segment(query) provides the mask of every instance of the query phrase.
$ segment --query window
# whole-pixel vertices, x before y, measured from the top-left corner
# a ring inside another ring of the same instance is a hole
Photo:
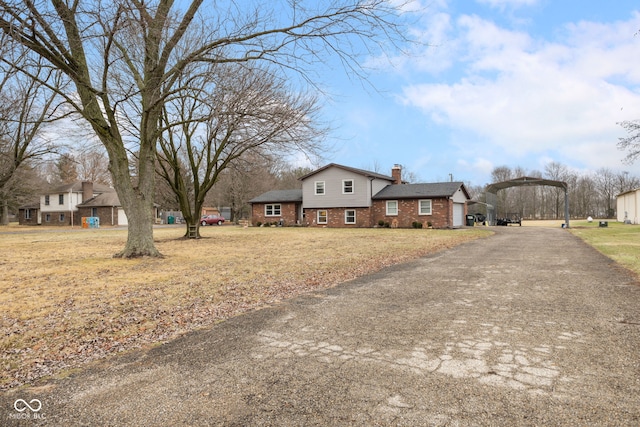
[[[266,205],[265,206],[265,216],[280,216],[281,214],[281,205],[279,204],[268,204]]]
[[[45,200],[44,202],[45,206],[49,206],[50,204],[50,197],[49,195],[45,195]]]
[[[320,224],[327,224],[328,220],[328,211],[326,210],[321,210],[317,211],[317,223]]]
[[[432,213],[432,201],[430,200],[419,200],[419,215],[431,215]]]
[[[96,207],[92,208],[91,209],[91,216],[94,217],[98,217],[98,208],[94,208]]]
[[[352,180],[344,180],[342,181],[343,185],[343,194],[353,194],[354,192],[354,181]]]
[[[325,193],[325,182],[323,181],[316,181],[315,184],[315,194],[318,195],[324,195]]]
[[[354,210],[346,210],[345,213],[345,224],[355,224],[356,222],[356,211]]]
[[[398,202],[396,201],[387,201],[386,204],[386,215],[391,216],[398,215]]]
[[[64,203],[64,194],[59,194],[59,205],[63,205]]]
[[[65,220],[65,214],[63,213],[62,212],[59,216],[59,222],[64,222]]]
[[[45,217],[45,222],[50,222],[51,220],[51,214],[46,214]]]
[[[29,209],[25,209],[25,213],[24,218],[28,220],[31,219],[31,210]]]

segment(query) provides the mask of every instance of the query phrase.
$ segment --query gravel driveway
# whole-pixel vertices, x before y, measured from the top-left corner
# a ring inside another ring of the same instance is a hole
[[[235,318],[204,331],[193,333],[165,345],[113,358],[40,388],[10,392],[1,396],[0,425],[181,426],[185,425],[264,426],[423,426],[586,425],[640,426],[640,286],[632,276],[563,229],[516,227],[500,227],[491,238],[474,241],[430,257],[399,265],[342,285]],[[24,402],[42,405],[37,413],[24,406]]]

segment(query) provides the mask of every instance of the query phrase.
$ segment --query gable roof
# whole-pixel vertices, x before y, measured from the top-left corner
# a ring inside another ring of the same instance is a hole
[[[424,198],[447,197],[451,197],[461,188],[468,200],[470,197],[462,182],[442,182],[439,183],[405,184],[387,186],[372,197],[372,199],[405,199]]]
[[[320,172],[330,168],[335,167],[368,177],[376,178],[390,181],[394,181],[394,178],[390,176],[381,174],[374,172],[333,163],[327,165],[310,173],[299,178],[301,181],[306,179]]]
[[[108,192],[97,195],[86,201],[76,206],[80,207],[120,207],[121,205],[117,193],[114,191]]]
[[[46,194],[61,193],[76,192],[81,193],[83,190],[81,181],[76,181],[76,182],[64,184],[56,187],[51,188]],[[115,192],[115,189],[105,185],[101,184],[93,183],[93,192],[96,193]]]
[[[275,190],[269,191],[258,196],[250,200],[249,199],[249,203],[260,203],[283,202],[302,202],[302,189],[294,189],[292,190]]]

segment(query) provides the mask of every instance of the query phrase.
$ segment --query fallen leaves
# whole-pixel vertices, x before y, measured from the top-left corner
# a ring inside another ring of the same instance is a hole
[[[396,230],[259,229],[219,227],[204,231],[216,236],[195,241],[181,239],[181,229],[172,228],[156,230],[158,245],[167,258],[160,260],[113,260],[111,255],[123,241],[123,232],[110,230],[99,232],[49,232],[46,239],[24,243],[20,236],[0,240],[0,251],[6,254],[3,264],[6,272],[0,279],[0,303],[3,308],[0,318],[0,388],[5,389],[35,382],[40,379],[109,355],[170,340],[190,331],[210,326],[225,319],[315,290],[324,289],[397,263],[435,252],[483,235],[476,231]],[[35,261],[32,253],[36,244],[40,255]]]

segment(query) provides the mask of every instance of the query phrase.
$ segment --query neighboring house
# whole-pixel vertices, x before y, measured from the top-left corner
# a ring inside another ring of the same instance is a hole
[[[617,203],[617,221],[635,224],[640,224],[640,189],[628,191],[617,195],[616,199]]]
[[[83,217],[98,217],[100,225],[118,226],[124,226],[128,225],[128,221],[115,190],[98,194],[76,206],[78,210],[78,216]]]
[[[41,195],[38,203],[24,206],[19,209],[19,223],[29,225],[58,225],[65,226],[82,224],[82,217],[100,217],[100,224],[107,225],[126,225],[127,221],[114,189],[104,185],[80,181],[70,184],[66,184],[52,189],[45,194]]]
[[[399,165],[394,166],[391,176],[345,166],[332,163],[300,178],[302,182],[302,190],[270,191],[250,201],[252,208],[252,223],[263,222],[268,218],[283,219],[285,224],[299,223],[311,226],[342,227],[374,227],[380,222],[387,223],[392,227],[409,228],[419,222],[424,228],[430,225],[436,228],[449,228],[463,226],[466,213],[466,203],[470,198],[468,193],[462,182],[455,182],[420,184],[407,184],[402,181],[402,171]],[[290,213],[285,215],[285,206]]]

